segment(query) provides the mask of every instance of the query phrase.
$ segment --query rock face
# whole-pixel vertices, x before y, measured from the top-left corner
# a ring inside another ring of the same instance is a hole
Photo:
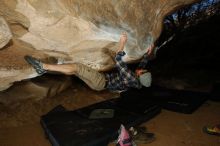
[[[39,100],[47,97],[48,98],[52,97],[56,95],[64,90],[71,85],[71,77],[65,76],[43,76],[41,77],[35,78],[29,81],[26,81],[20,82],[16,84],[11,88],[3,92],[0,92],[0,103],[6,105],[13,104],[11,103],[16,103],[19,101],[30,99]],[[16,98],[15,96],[16,94]]]
[[[128,34],[128,42],[125,50],[127,54],[123,60],[130,61],[140,59],[145,52],[147,47],[153,43],[159,36],[161,32],[163,19],[165,15],[177,8],[194,2],[195,0],[114,0],[47,0],[0,0],[0,14],[4,19],[0,18],[0,48],[5,47],[0,52],[0,56],[7,56],[11,57],[16,56],[11,64],[10,60],[4,61],[8,57],[1,57],[0,68],[0,79],[1,83],[0,90],[4,90],[10,86],[13,82],[37,76],[24,61],[23,56],[27,54],[35,54],[38,58],[43,59],[53,56],[66,63],[80,62],[100,71],[111,69],[114,65],[114,61],[109,52],[116,51],[120,33],[126,31]],[[5,25],[4,18],[9,25],[13,35],[13,42],[9,45],[5,46],[10,38],[10,32]],[[20,52],[17,54],[11,54],[16,52]],[[23,43],[15,43],[19,41]],[[3,44],[1,40],[4,40]]]
[[[3,17],[0,17],[0,50],[2,48],[9,42],[12,37],[12,35],[8,25],[7,24],[7,23]]]

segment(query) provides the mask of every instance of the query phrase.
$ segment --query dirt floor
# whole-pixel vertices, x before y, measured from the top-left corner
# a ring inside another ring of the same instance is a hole
[[[0,105],[0,146],[50,146],[49,141],[45,137],[43,130],[40,125],[39,121],[41,116],[49,111],[58,104],[62,104],[64,106],[68,109],[74,109],[85,106],[89,105],[96,102],[112,98],[117,97],[117,94],[113,94],[106,91],[102,92],[96,92],[91,90],[86,87],[76,87],[76,86],[68,89],[62,93],[52,98],[49,98],[38,101],[26,101],[19,104],[14,104],[9,107],[11,108]],[[151,146],[220,146],[220,137],[208,135],[202,132],[202,127],[207,124],[209,125],[213,124],[220,123],[220,103],[210,101],[206,101],[197,111],[190,115],[183,114],[172,112],[166,110],[162,110],[162,112],[154,118],[147,122],[142,125],[147,127],[148,131],[156,133],[156,141],[150,144],[145,144]],[[109,146],[115,146],[112,142]],[[137,145],[140,146],[146,146],[144,145]]]

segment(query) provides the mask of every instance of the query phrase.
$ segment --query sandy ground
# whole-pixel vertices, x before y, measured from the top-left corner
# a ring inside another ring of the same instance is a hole
[[[116,94],[111,94],[108,92],[96,92],[91,90],[86,87],[73,87],[68,89],[64,92],[55,97],[41,100],[36,102],[30,101],[26,101],[22,103],[13,105],[9,108],[0,105],[0,146],[50,146],[49,141],[45,137],[43,130],[40,125],[39,120],[40,120],[40,116],[46,113],[54,107],[59,104],[63,105],[69,109],[74,109],[85,106],[90,104],[117,96]],[[145,144],[150,146],[220,146],[220,137],[207,135],[202,132],[203,125],[220,123],[220,103],[210,101],[206,101],[197,111],[190,115],[182,114],[164,110],[157,116],[149,121],[143,124],[150,132],[154,132],[156,135],[156,141],[150,144]],[[115,146],[112,142],[109,146]],[[145,145],[137,145],[140,146],[145,146]]]

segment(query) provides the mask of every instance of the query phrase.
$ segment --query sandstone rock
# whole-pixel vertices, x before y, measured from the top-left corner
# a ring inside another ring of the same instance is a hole
[[[84,52],[84,55],[77,56],[73,53],[76,48],[80,50],[85,41],[94,41],[95,46],[87,46],[93,48],[99,44],[101,40],[105,41],[107,46],[109,42],[117,42],[121,32],[126,31],[129,35],[129,39],[126,51],[128,55],[124,60],[138,60],[146,52],[146,48],[158,38],[161,32],[163,19],[166,14],[177,7],[191,3],[196,0],[155,0],[151,1],[147,0],[133,0],[128,2],[127,0],[109,1],[105,1],[95,0],[91,1],[87,0],[58,0],[54,1],[34,0],[36,1],[28,0],[18,0],[16,10],[28,18],[30,22],[29,33],[25,34],[21,39],[32,44],[37,50],[52,50],[62,52],[72,53],[72,58],[76,61],[80,62],[84,59],[94,68],[98,70],[102,70],[106,68],[99,64],[101,63],[108,64],[109,59],[105,60],[99,56],[95,56],[98,61],[91,60],[91,58],[88,54],[92,51],[90,49],[86,49],[89,53]]]
[[[11,31],[10,30],[7,24],[7,23],[3,17],[0,17],[0,50],[2,48],[9,42],[12,37]]]
[[[48,55],[44,55],[46,54],[40,52],[36,52],[33,47],[24,42],[13,39],[11,45],[9,45],[2,50],[0,52],[0,59],[1,57],[0,66],[0,91],[4,90],[8,88],[13,85],[14,82],[20,81],[25,79],[37,77],[38,76],[34,69],[27,63],[25,62],[24,57],[24,56],[28,54],[34,56],[35,56],[40,59],[45,60],[45,62],[49,62],[48,57],[49,59]]]
[[[13,42],[7,47],[0,51],[1,60],[0,65],[0,91],[5,90],[15,82],[25,79],[38,76],[31,67],[25,63],[23,58],[25,54],[35,55],[37,58],[44,59],[50,56],[57,58],[64,63],[80,62],[100,71],[110,70],[115,63],[111,52],[116,52],[118,42],[121,32],[126,31],[128,34],[128,42],[125,50],[127,55],[123,60],[130,61],[140,59],[145,52],[147,47],[153,43],[159,36],[161,32],[163,19],[165,15],[177,8],[191,3],[197,0],[129,0],[104,0],[55,0],[51,1],[39,0],[0,0],[0,16],[4,17],[10,26],[13,36],[13,40],[20,40],[26,42],[21,45]]]
[[[40,100],[40,99],[52,97],[56,95],[66,89],[71,85],[71,78],[67,76],[42,76],[29,81],[25,81],[15,84],[14,86],[3,92],[0,92],[0,103],[7,105],[7,104],[16,103],[20,101],[27,100],[27,99]]]
[[[24,28],[28,28],[30,26],[30,22],[29,21],[25,16],[20,13],[16,11],[17,0],[1,0],[0,3],[0,16],[3,16],[9,24],[14,25],[12,24],[17,24],[23,26]]]

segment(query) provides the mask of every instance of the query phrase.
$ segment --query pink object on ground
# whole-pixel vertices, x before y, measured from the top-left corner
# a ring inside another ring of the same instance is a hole
[[[130,136],[128,132],[123,125],[121,125],[119,133],[119,135],[117,143],[119,146],[135,146],[134,142],[133,142],[131,137]]]

